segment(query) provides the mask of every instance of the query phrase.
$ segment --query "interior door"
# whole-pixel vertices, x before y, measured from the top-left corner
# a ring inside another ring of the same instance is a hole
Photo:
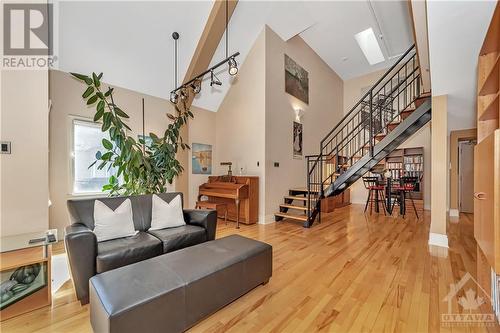
[[[474,235],[477,242],[487,259],[491,267],[496,267],[495,262],[496,258],[495,249],[496,229],[494,219],[494,194],[495,180],[494,167],[495,163],[494,158],[495,138],[494,133],[484,139],[475,146],[474,195]]]
[[[460,212],[469,213],[474,213],[474,202],[473,198],[474,192],[474,142],[461,142],[459,145],[459,202]]]

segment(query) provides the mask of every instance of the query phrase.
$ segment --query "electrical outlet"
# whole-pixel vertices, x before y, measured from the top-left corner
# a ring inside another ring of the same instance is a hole
[[[279,167],[279,162],[274,162],[274,167]]]

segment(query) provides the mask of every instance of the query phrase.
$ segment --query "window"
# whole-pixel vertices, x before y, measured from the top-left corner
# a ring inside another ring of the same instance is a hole
[[[115,167],[108,170],[107,166],[99,171],[98,167],[99,163],[97,163],[90,168],[89,167],[95,160],[96,151],[103,150],[102,143],[102,138],[108,138],[108,134],[101,131],[100,124],[89,121],[78,120],[74,119],[72,123],[73,145],[72,150],[73,168],[72,172],[73,176],[72,192],[75,194],[100,193],[104,184],[108,184],[108,178],[116,172]]]

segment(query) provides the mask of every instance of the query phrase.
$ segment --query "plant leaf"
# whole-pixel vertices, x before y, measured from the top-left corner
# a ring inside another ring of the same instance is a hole
[[[115,113],[121,117],[125,118],[129,118],[128,114],[127,114],[119,108],[117,107],[114,108]]]
[[[92,76],[93,82],[95,86],[95,87],[99,88],[100,86],[100,80],[98,76],[94,73],[92,73]]]
[[[96,115],[95,113],[93,121],[95,122],[99,121],[102,117],[104,113],[104,108],[101,110],[96,112]]]
[[[113,145],[110,141],[105,138],[104,139],[103,137],[102,142],[103,147],[107,149],[108,150],[109,150],[113,149]]]
[[[94,87],[90,86],[89,86],[82,95],[83,98],[86,98],[90,96],[94,91]]]
[[[95,95],[94,95],[87,100],[87,105],[89,105],[93,104],[97,101],[98,97]]]
[[[71,72],[70,74],[76,78],[80,80],[85,81],[90,78],[87,76],[82,74],[76,73]]]

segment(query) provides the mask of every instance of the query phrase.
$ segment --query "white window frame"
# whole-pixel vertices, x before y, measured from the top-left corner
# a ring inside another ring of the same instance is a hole
[[[70,178],[69,176],[68,192],[70,197],[106,197],[109,195],[106,193],[101,191],[91,192],[74,192],[75,172],[75,165],[74,142],[74,126],[76,122],[87,123],[92,126],[100,128],[103,124],[99,122],[95,122],[90,118],[80,116],[70,115],[68,118],[68,129],[69,145],[68,150],[69,172]]]

